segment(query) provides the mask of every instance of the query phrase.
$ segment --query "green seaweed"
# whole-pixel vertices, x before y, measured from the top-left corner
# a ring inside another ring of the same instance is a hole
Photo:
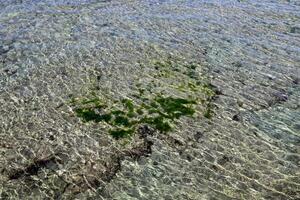
[[[84,121],[88,122],[89,121],[101,122],[102,121],[108,122],[112,119],[111,114],[100,114],[96,113],[94,109],[90,108],[79,108],[75,110],[75,111],[78,117],[81,117]]]
[[[210,97],[215,96],[216,94],[216,89],[213,85],[209,83],[210,84],[204,84],[202,87],[202,92],[203,92]]]
[[[130,126],[130,122],[128,118],[124,116],[116,116],[114,120],[114,124],[117,125]]]
[[[125,115],[126,113],[124,111],[120,110],[114,110],[110,113],[117,116],[120,115]]]
[[[99,99],[98,98],[94,98],[92,99],[84,100],[80,103],[84,105],[85,104],[95,103],[93,104],[98,105],[101,103]]]
[[[151,126],[152,126],[158,130],[165,133],[166,132],[168,132],[172,130],[172,128],[169,122],[166,121],[164,117],[160,116],[156,117],[144,118],[140,121],[143,123],[145,123]]]
[[[175,119],[178,119],[182,116],[192,116],[196,111],[190,106],[197,103],[193,100],[189,100],[181,98],[167,97],[158,96],[152,100],[149,100],[136,109],[134,107],[133,101],[128,99],[122,99],[120,103],[123,105],[123,110],[113,110],[104,114],[100,114],[96,112],[97,104],[94,108],[92,107],[83,107],[87,104],[98,102],[94,99],[83,101],[81,101],[83,108],[77,108],[75,111],[78,117],[82,118],[86,122],[90,121],[99,122],[104,121],[113,127],[110,131],[109,131],[113,137],[117,139],[125,137],[131,135],[137,127],[141,124],[147,124],[151,126],[161,132],[168,132],[172,130],[172,126],[170,120],[174,122]],[[145,118],[145,112],[148,115]]]
[[[125,108],[125,109],[129,110],[127,112],[127,116],[131,118],[133,118],[135,115],[135,111],[133,101],[129,99],[122,99],[121,101],[123,104]]]
[[[189,70],[182,73],[184,74],[190,78],[191,79],[197,80],[198,79],[198,75],[196,71],[191,69],[187,69]]]
[[[176,78],[176,76],[185,77],[186,80],[176,79],[178,85],[173,85],[173,87],[179,90],[189,98],[181,98],[170,96],[163,96],[164,90],[159,91],[160,94],[156,94],[152,91],[157,91],[157,88],[161,87],[161,82],[154,79],[149,82],[144,84],[140,83],[136,83],[136,93],[131,94],[130,97],[133,97],[138,100],[135,102],[129,98],[117,99],[111,101],[111,105],[103,103],[95,94],[89,99],[87,98],[81,101],[72,99],[72,106],[76,107],[75,112],[78,117],[82,118],[84,122],[106,122],[111,127],[108,131],[115,139],[119,139],[131,136],[140,125],[144,124],[148,125],[162,133],[170,132],[181,117],[186,116],[191,117],[196,113],[195,106],[198,102],[207,107],[204,113],[204,117],[211,119],[213,115],[213,107],[210,102],[215,94],[215,88],[210,84],[204,84],[202,80],[198,78],[198,73],[196,72],[197,64],[186,64],[180,65],[168,59],[163,62],[158,61],[154,63],[155,73],[153,77]],[[200,93],[206,97],[199,96]]]
[[[129,111],[129,112],[133,112],[134,110],[134,105],[132,100],[128,99],[122,99],[121,101]]]
[[[211,119],[213,117],[213,113],[211,104],[209,104],[206,109],[204,113],[204,117],[208,119]]]
[[[197,68],[197,64],[190,64],[185,66],[188,68],[194,70]]]
[[[191,90],[195,92],[198,91],[199,91],[199,86],[198,86],[191,82],[190,83],[189,81],[188,86]]]
[[[134,133],[135,130],[133,129],[128,129],[116,128],[118,129],[109,130],[109,133],[116,139],[124,138],[130,136]]]
[[[144,113],[143,109],[141,107],[136,110],[136,111],[138,115],[143,115]]]
[[[145,93],[145,89],[143,88],[139,88],[138,90],[140,95],[143,95]]]
[[[189,100],[181,98],[165,97],[167,98],[158,97],[160,98],[156,98],[156,102],[158,102],[165,113],[167,113],[168,118],[173,119],[177,119],[182,116],[192,116],[195,112],[195,110],[187,105],[196,104],[196,102],[192,100]]]

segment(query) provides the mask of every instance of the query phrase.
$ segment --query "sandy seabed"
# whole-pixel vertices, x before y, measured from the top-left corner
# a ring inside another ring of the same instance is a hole
[[[243,1],[225,0],[204,1],[200,0],[140,0],[112,1],[88,0],[28,1],[0,0],[0,195],[0,199],[192,199],[300,199],[300,5],[298,1],[247,0]],[[217,92],[213,102],[213,117],[207,118],[202,115],[203,106],[199,106],[197,116],[193,118],[181,118],[173,131],[167,134],[162,134],[142,126],[143,136],[137,133],[131,139],[116,140],[109,135],[105,124],[85,123],[76,116],[70,103],[71,99],[95,95],[111,102],[124,97],[136,100],[133,95],[141,86],[146,87],[153,83],[150,93],[161,92],[168,95],[185,96],[182,92],[175,90],[173,86],[188,81],[183,73],[156,75],[153,62],[166,62],[170,60],[182,67],[187,63],[198,63],[199,67],[194,71],[200,79],[213,85]]]

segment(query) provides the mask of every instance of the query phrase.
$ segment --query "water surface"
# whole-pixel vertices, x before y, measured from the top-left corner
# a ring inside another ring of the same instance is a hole
[[[130,0],[124,1],[76,0],[38,1],[0,0],[0,173],[0,190],[2,199],[105,199],[300,199],[300,122],[300,5],[298,1],[247,0],[243,1],[223,0]],[[171,139],[166,136],[150,138],[153,142],[151,155],[133,159],[129,157],[120,162],[120,169],[111,177],[93,185],[91,180],[105,173],[109,166],[115,167],[113,158],[123,147],[108,135],[106,129],[93,124],[87,125],[77,119],[68,103],[72,97],[83,96],[91,92],[91,88],[102,88],[96,92],[116,98],[128,96],[135,88],[135,82],[147,79],[152,60],[164,60],[170,57],[185,61],[197,61],[204,67],[198,72],[221,91],[215,102],[215,116],[211,119],[200,118],[195,121],[183,120],[180,126],[171,135]],[[14,179],[9,175],[19,169],[24,169],[36,160],[48,160],[35,173]]]

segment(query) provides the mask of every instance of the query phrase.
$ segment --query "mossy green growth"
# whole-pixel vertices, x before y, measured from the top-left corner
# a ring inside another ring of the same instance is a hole
[[[121,101],[128,110],[129,112],[133,112],[134,110],[134,105],[132,101],[133,100],[127,99],[122,99]]]
[[[162,116],[159,116],[155,117],[146,117],[140,120],[142,121],[139,122],[147,124],[158,130],[163,133],[164,133],[168,132],[172,130],[172,127],[168,121]]]
[[[164,133],[171,131],[173,127],[176,123],[175,119],[179,119],[182,116],[191,116],[196,112],[192,105],[196,104],[196,101],[180,98],[168,97],[164,97],[158,94],[155,98],[147,103],[143,103],[141,107],[144,109],[143,113],[146,113],[146,116],[143,116],[139,122],[139,123],[146,124]]]
[[[181,98],[166,97],[166,98],[159,97],[154,100],[161,105],[159,106],[161,107],[163,112],[166,113],[165,117],[174,120],[172,119],[177,119],[181,117],[182,116],[192,116],[195,112],[195,110],[189,105],[196,104],[196,102],[192,100],[189,100]]]
[[[82,118],[83,120],[87,122],[90,121],[99,122],[103,121],[108,122],[110,121],[112,117],[111,114],[100,114],[95,112],[94,108],[77,108],[75,111],[78,117]]]
[[[90,121],[98,123],[101,122],[105,123],[110,127],[108,131],[114,138],[119,139],[133,135],[139,126],[146,124],[151,127],[162,133],[170,132],[182,116],[192,117],[196,112],[195,108],[199,101],[206,109],[203,116],[210,119],[213,115],[213,108],[211,101],[216,93],[215,90],[211,84],[207,84],[197,71],[198,64],[180,64],[175,60],[168,59],[163,62],[159,61],[154,63],[154,69],[147,80],[136,83],[136,91],[130,95],[136,102],[128,98],[111,100],[111,103],[104,103],[94,94],[92,98],[81,101],[72,100],[72,105],[76,107],[75,112],[78,117],[82,118],[85,123]],[[172,96],[164,96],[160,94],[173,93],[187,97],[188,98],[180,98]]]
[[[118,139],[130,136],[134,133],[135,130],[133,129],[129,129],[115,128],[117,129],[113,129],[109,130],[109,133],[116,139]]]
[[[132,135],[139,125],[146,124],[156,129],[161,132],[165,133],[171,131],[173,127],[176,123],[175,119],[178,119],[182,116],[192,116],[195,112],[194,108],[191,106],[197,103],[194,101],[181,98],[168,97],[164,97],[157,95],[154,99],[150,100],[139,105],[135,105],[133,101],[128,99],[122,99],[118,104],[118,100],[116,103],[119,109],[115,109],[113,106],[109,108],[105,105],[97,102],[92,99],[88,101],[82,101],[80,107],[75,110],[77,116],[81,118],[86,122],[93,121],[97,123],[103,121],[110,125],[112,128],[108,131],[114,138],[118,139]]]
[[[96,105],[101,105],[101,100],[100,102],[99,98],[91,98],[93,99],[84,100],[81,102],[83,105],[92,103]]]
[[[211,104],[209,103],[207,106],[207,107],[204,113],[204,117],[208,119],[211,119],[213,116],[213,112]]]
[[[186,67],[192,70],[196,70],[197,66],[198,68],[197,64],[193,63],[192,64],[186,65]]]
[[[211,84],[204,84],[202,87],[202,92],[204,92],[207,96],[212,97],[216,95],[216,91],[214,90],[216,90],[214,86]]]
[[[135,122],[130,120],[134,115],[134,105],[132,101],[128,99],[123,99],[119,101],[114,102],[123,109],[117,109],[113,107],[106,108],[109,106],[98,102],[100,101],[93,99],[89,99],[91,100],[86,100],[78,102],[79,106],[75,110],[76,115],[81,118],[86,122],[92,121],[97,123],[101,122],[105,122],[112,127],[109,131],[113,137],[117,139],[131,135],[134,131],[134,128],[131,127],[134,126]]]
[[[116,116],[114,120],[114,124],[116,125],[123,126],[127,126],[125,127],[130,126],[131,123],[130,122],[128,117],[124,116]]]

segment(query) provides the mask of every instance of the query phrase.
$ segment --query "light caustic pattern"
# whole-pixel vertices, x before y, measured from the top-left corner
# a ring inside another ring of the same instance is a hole
[[[239,1],[165,0],[138,1],[134,0],[121,1],[117,0],[106,1],[94,0],[75,1],[63,0],[32,1],[0,0],[0,195],[1,199],[101,199],[299,199],[300,189],[300,85],[300,3],[295,0],[286,1],[252,0]],[[104,123],[85,122],[77,116],[72,102],[97,97],[113,107],[118,107],[118,102],[125,98],[139,105],[143,98],[152,98],[154,94],[197,100],[194,116],[177,119],[169,133],[161,134],[147,126],[135,127],[136,134],[129,138],[116,140],[108,132],[114,122]],[[206,113],[208,100],[212,115]],[[215,94],[207,100],[209,91],[213,90]],[[185,66],[197,66],[188,71]]]

